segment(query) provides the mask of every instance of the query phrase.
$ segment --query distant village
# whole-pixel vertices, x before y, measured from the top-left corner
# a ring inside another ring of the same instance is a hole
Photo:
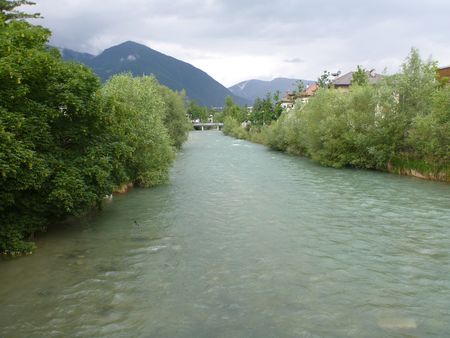
[[[320,88],[317,82],[306,87],[306,89],[298,93],[296,92],[287,92],[281,100],[280,104],[283,109],[288,111],[293,108],[296,101],[299,100],[303,103],[307,103],[310,98],[314,96],[315,92]],[[354,72],[352,71],[340,76],[340,72],[332,74],[331,75],[333,78],[330,84],[330,88],[334,88],[340,90],[348,90],[351,86]],[[375,72],[375,68],[369,71],[366,71],[368,78],[369,84],[374,84],[378,83],[382,79],[382,75]],[[450,78],[450,66],[446,66],[438,69],[437,74],[438,78]]]
[[[315,94],[320,87],[318,82],[307,85],[303,90],[298,91],[285,92],[282,98],[277,102],[284,111],[288,112],[295,107],[296,102],[307,103]],[[352,85],[353,76],[355,72],[353,70],[342,75],[340,71],[333,73],[329,73],[330,77],[330,81],[327,87],[347,92]],[[215,120],[215,113],[222,112],[223,107],[211,107],[210,112],[207,116],[207,120],[202,121],[200,118],[193,118],[191,114],[186,114],[191,120],[195,128],[206,123],[204,126],[211,124],[215,129],[218,123],[221,128],[224,124]],[[365,72],[367,76],[368,84],[376,84],[380,82],[382,78],[382,74],[376,73],[375,69],[372,69]],[[450,78],[450,64],[449,66],[443,67],[437,69],[437,78],[441,79]],[[241,125],[243,128],[247,127],[251,124],[250,121],[244,121]],[[252,113],[254,107],[250,106],[246,107],[248,114]]]

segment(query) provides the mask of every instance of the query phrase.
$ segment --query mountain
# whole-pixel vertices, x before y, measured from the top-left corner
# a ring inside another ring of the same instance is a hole
[[[61,54],[63,58],[63,59],[76,61],[77,62],[85,64],[87,63],[95,57],[94,55],[87,53],[81,53],[70,49],[64,48],[65,49],[60,49]]]
[[[256,98],[264,98],[268,92],[273,94],[278,90],[282,96],[287,92],[291,92],[297,88],[295,83],[299,79],[281,78],[276,78],[270,81],[254,80],[243,81],[231,87],[227,88],[234,94],[249,100],[253,103]],[[305,87],[315,82],[308,80],[300,80],[304,82]]]
[[[225,98],[230,95],[233,98],[234,102],[241,105],[250,104],[251,102],[245,99],[235,95],[205,72],[187,63],[167,55],[163,54],[144,45],[129,41],[121,44],[109,48],[105,50],[99,55],[95,56],[85,53],[81,53],[66,49],[62,49],[62,57],[67,60],[73,60],[84,64],[91,68],[103,81],[107,80],[112,75],[125,72],[130,72],[135,76],[149,75],[153,74],[161,84],[178,91],[185,89],[188,97],[194,100],[199,104],[205,106],[218,107],[223,106]]]

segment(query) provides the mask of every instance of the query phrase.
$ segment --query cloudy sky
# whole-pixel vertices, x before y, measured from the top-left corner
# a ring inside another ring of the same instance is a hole
[[[31,9],[38,12],[45,18],[38,23],[51,29],[53,36],[50,42],[54,45],[97,54],[107,47],[129,40],[141,43],[159,51],[190,63],[206,72],[224,85],[229,86],[241,81],[253,78],[267,80],[277,77],[289,77],[315,80],[324,70],[348,72],[360,65],[382,72],[386,68],[389,73],[396,72],[412,47],[417,47],[424,58],[431,56],[442,66],[450,64],[450,0],[283,0],[112,0],[108,1],[90,0],[34,0],[38,4]]]

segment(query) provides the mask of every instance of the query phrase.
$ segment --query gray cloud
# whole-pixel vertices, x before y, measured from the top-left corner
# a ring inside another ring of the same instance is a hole
[[[301,59],[299,58],[293,58],[291,59],[287,59],[283,60],[283,62],[288,63],[300,63],[305,62]]]
[[[317,0],[313,2],[304,0],[238,0],[117,0],[108,2],[87,0],[37,0],[38,4],[34,9],[40,12],[45,18],[38,23],[51,29],[53,33],[51,44],[86,52],[97,53],[110,46],[128,40],[144,43],[165,53],[194,64],[227,85],[249,78],[280,76],[316,79],[324,69],[350,71],[360,64],[368,68],[396,70],[413,46],[419,48],[424,58],[430,54],[442,64],[450,63],[450,47],[448,43],[450,0],[380,0],[373,2],[354,0]]]

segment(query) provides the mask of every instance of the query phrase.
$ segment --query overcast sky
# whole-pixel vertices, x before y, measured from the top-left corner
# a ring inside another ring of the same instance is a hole
[[[269,80],[276,77],[289,77],[316,80],[324,70],[348,72],[355,69],[359,65],[382,72],[386,67],[389,73],[396,72],[412,47],[417,47],[424,58],[431,56],[442,66],[450,64],[450,0],[283,0],[113,0],[107,1],[85,0],[35,0],[38,4],[31,9],[40,13],[45,18],[39,21],[41,25],[50,28],[53,34],[51,44],[76,50],[96,54],[108,47],[130,40],[144,44],[154,49],[192,64],[206,72],[224,85],[229,86],[241,81],[251,79]]]

